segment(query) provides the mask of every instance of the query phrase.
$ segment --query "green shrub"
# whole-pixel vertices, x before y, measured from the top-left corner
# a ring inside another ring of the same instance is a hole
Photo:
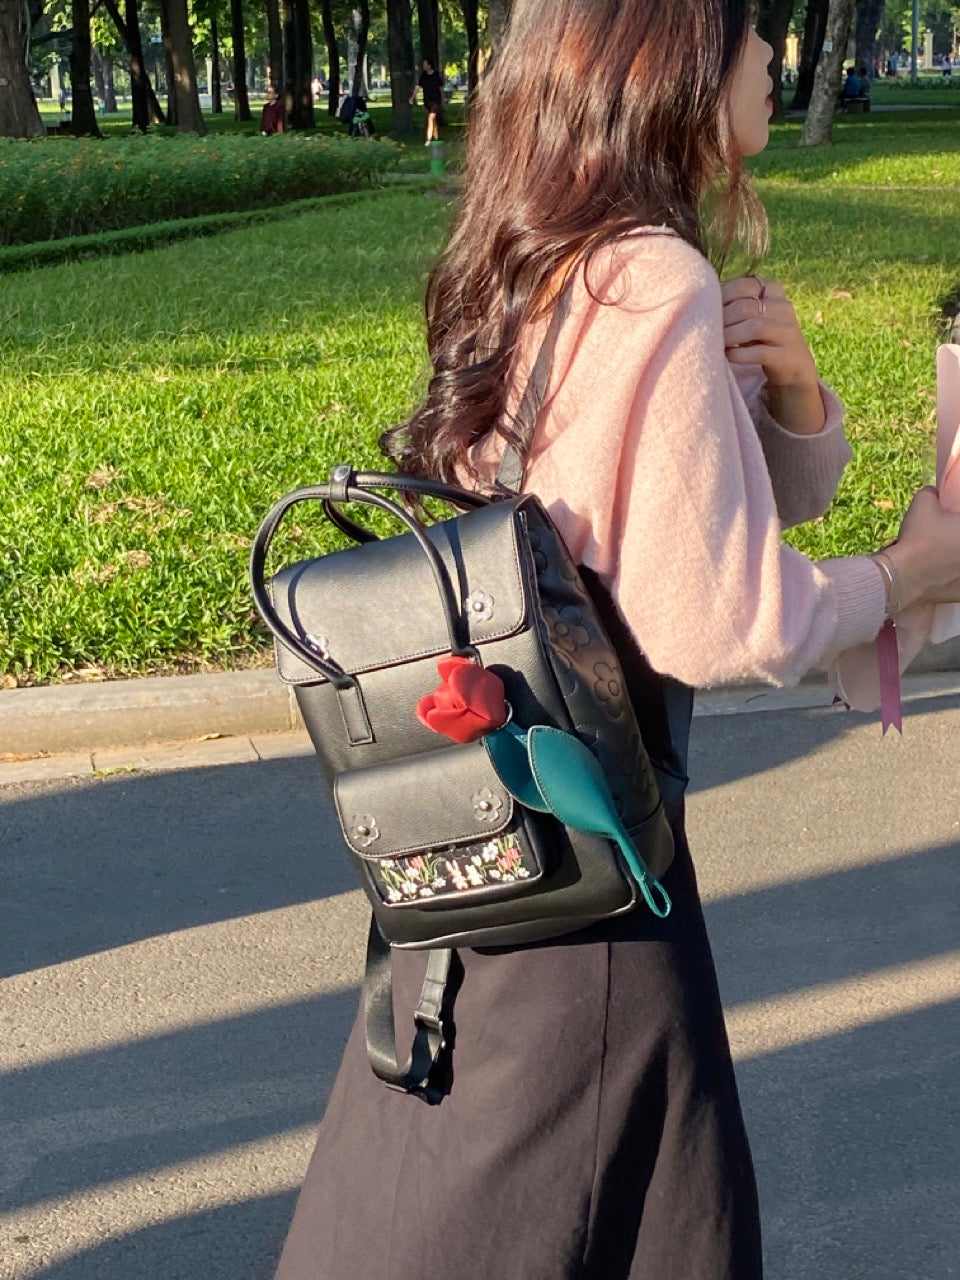
[[[296,135],[258,136],[150,137],[101,140],[43,139],[27,142],[0,139],[0,245],[32,243],[214,213],[262,208],[293,200],[349,191],[374,184],[399,161],[399,149],[387,141]]]

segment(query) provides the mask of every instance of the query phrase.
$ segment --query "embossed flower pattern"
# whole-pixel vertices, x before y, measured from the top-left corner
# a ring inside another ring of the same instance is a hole
[[[594,694],[603,707],[607,714],[616,719],[623,713],[623,692],[622,677],[619,668],[605,662],[597,662],[594,667],[594,674],[596,678],[594,684]]]
[[[547,606],[543,612],[550,631],[551,640],[557,648],[570,654],[590,643],[590,632],[584,624],[582,612],[577,606],[569,605],[558,610]]]

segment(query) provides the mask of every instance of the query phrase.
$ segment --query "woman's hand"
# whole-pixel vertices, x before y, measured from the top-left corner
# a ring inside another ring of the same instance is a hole
[[[960,603],[960,515],[944,510],[933,487],[926,487],[916,494],[902,522],[897,542],[885,549],[885,554],[896,568],[901,606],[907,608],[916,603]]]
[[[726,359],[733,365],[761,365],[766,376],[768,408],[772,417],[786,429],[799,434],[814,434],[824,426],[825,416],[814,359],[801,331],[793,308],[780,283],[769,278],[750,276],[737,278],[722,284],[723,316]]]

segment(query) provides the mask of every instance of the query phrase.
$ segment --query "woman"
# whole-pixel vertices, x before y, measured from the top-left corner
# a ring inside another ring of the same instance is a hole
[[[814,563],[780,543],[780,526],[818,515],[827,505],[848,455],[838,401],[821,384],[789,303],[777,282],[752,275],[721,284],[705,256],[701,209],[710,194],[720,246],[739,223],[749,248],[763,243],[762,212],[741,176],[741,160],[767,144],[771,49],[749,30],[744,0],[553,0],[514,0],[510,31],[478,98],[461,211],[427,297],[433,375],[426,403],[385,443],[404,470],[491,486],[507,440],[526,452],[526,487],[542,498],[575,556],[611,592],[621,655],[650,693],[638,712],[646,740],[650,707],[661,711],[650,748],[673,819],[678,854],[664,881],[675,906],[666,922],[640,912],[543,945],[496,953],[463,951],[452,1091],[432,1108],[383,1087],[368,1069],[361,1027],[350,1038],[279,1269],[278,1280],[749,1280],[761,1276],[760,1232],[752,1167],[683,822],[682,798],[691,686],[746,679],[788,683],[849,645],[875,637],[889,608],[960,597],[960,517],[945,515],[931,490],[919,493],[886,560],[860,556]],[[569,307],[536,423],[516,421],[521,391],[558,297]],[[412,1007],[424,959],[402,952],[393,959],[399,1009]]]
[[[418,90],[422,90],[425,111],[427,119],[425,145],[429,146],[432,141],[439,141],[438,120],[442,112],[442,98],[443,94],[441,77],[428,59],[423,59],[421,74],[410,98],[410,105],[415,103]]]

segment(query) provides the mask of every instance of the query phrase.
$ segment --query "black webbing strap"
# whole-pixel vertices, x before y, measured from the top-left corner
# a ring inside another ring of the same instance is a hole
[[[524,476],[525,458],[548,386],[553,367],[557,338],[570,310],[572,288],[569,281],[562,289],[556,301],[548,327],[523,393],[516,417],[517,443],[507,442],[497,477],[497,484],[517,493],[521,490]]]
[[[368,1057],[374,1073],[390,1087],[416,1096],[430,1104],[440,1103],[446,1091],[439,1059],[448,1042],[448,1029],[445,1024],[447,984],[453,952],[448,949],[430,949],[419,1002],[414,1013],[415,1033],[412,1049],[405,1065],[399,1065],[397,1056],[392,991],[390,947],[383,939],[373,918],[369,933],[362,996]]]

